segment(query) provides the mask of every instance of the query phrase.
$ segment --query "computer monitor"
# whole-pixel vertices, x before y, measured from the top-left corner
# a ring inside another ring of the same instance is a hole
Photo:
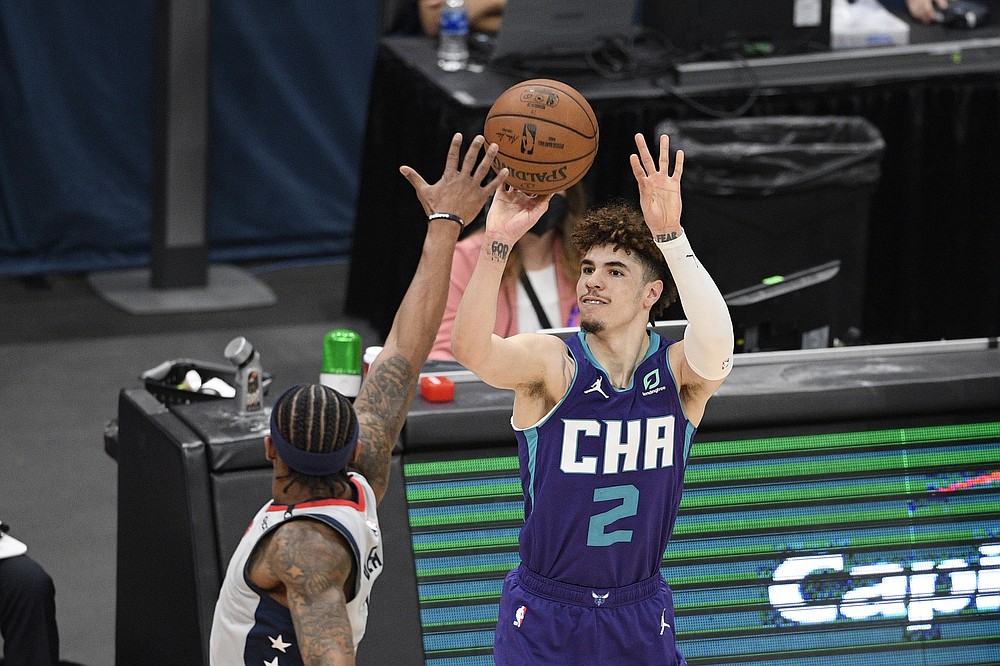
[[[492,51],[487,58],[491,63],[502,64],[553,58],[581,56],[597,48],[603,39],[631,32],[637,0],[616,0],[610,3],[603,0],[548,0],[544,3],[533,0],[506,0],[502,23],[493,42]]]
[[[840,310],[840,292],[844,287],[841,272],[841,261],[834,260],[785,275],[773,275],[759,283],[724,295],[733,321],[737,352],[750,352],[822,348],[829,347],[837,339],[839,343],[848,343],[849,328]]]
[[[831,0],[663,0],[643,0],[642,21],[646,28],[659,32],[675,47],[692,56],[704,55],[704,59],[732,56],[787,55],[830,49]]]

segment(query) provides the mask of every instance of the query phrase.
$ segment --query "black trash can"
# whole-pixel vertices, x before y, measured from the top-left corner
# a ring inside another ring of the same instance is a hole
[[[719,120],[662,121],[655,132],[670,135],[671,150],[685,150],[682,223],[697,254],[727,298],[736,328],[738,351],[814,348],[853,343],[862,338],[866,253],[871,197],[881,176],[881,161],[885,145],[879,129],[862,117],[778,116]]]

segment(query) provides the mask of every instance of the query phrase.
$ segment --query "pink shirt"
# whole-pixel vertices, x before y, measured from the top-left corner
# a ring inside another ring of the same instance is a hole
[[[483,234],[474,234],[456,244],[453,258],[448,299],[442,321],[429,360],[454,360],[451,349],[451,336],[458,307],[474,269],[482,246]],[[508,337],[518,332],[518,322],[516,302],[516,282],[506,279],[501,285],[497,306],[497,315],[494,333],[502,337]],[[555,326],[568,326],[571,312],[577,301],[575,282],[567,279],[557,259],[561,256],[561,240],[557,236],[553,241],[553,254],[557,262],[556,272],[560,306],[561,322],[550,322]]]

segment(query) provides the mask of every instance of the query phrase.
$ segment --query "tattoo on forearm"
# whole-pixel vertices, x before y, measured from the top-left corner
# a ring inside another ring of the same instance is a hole
[[[492,260],[502,262],[507,261],[510,249],[509,245],[497,241],[493,241],[490,250],[490,256]]]
[[[655,235],[655,242],[660,243],[668,242],[668,241],[676,239],[678,236],[677,232],[673,231],[672,232],[665,234],[660,233]]]
[[[389,462],[392,451],[414,396],[417,373],[402,356],[393,356],[381,362],[374,372],[367,379],[355,407],[358,412],[360,426],[359,435],[360,454],[353,466],[366,477],[373,488],[384,487],[388,480]]]

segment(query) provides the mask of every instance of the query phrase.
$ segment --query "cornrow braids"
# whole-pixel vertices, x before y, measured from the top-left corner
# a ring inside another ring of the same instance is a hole
[[[276,424],[281,434],[289,444],[298,449],[311,453],[328,453],[342,449],[351,443],[357,426],[357,419],[353,406],[348,398],[323,384],[311,384],[298,387],[282,396],[274,407]],[[331,492],[347,480],[344,470],[325,476],[314,476],[293,470],[289,470],[290,482],[326,490]]]
[[[663,280],[663,293],[650,310],[650,321],[656,320],[677,298],[676,287],[663,255],[656,246],[640,210],[634,205],[620,200],[589,210],[572,236],[572,241],[583,256],[593,247],[609,245],[615,250],[623,250],[630,255],[635,255],[643,269],[646,281]]]
[[[274,408],[277,412],[276,422],[282,434],[291,445],[304,451],[316,453],[327,453],[341,449],[350,442],[355,425],[356,416],[350,400],[336,391],[322,384],[304,385],[285,395]]]

